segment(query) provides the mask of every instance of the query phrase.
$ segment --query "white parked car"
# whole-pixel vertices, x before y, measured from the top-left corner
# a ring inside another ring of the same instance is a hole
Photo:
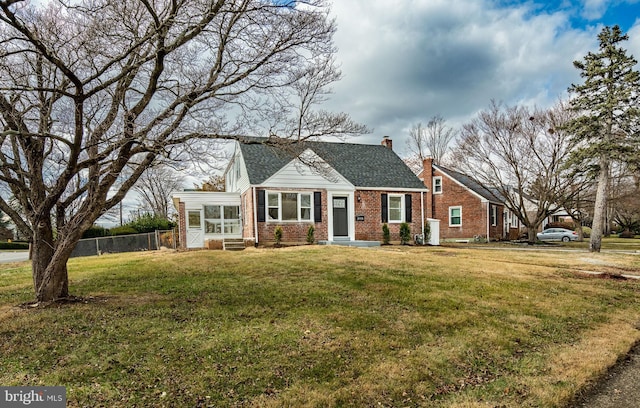
[[[578,234],[574,231],[562,228],[548,228],[541,232],[542,233],[537,233],[537,239],[541,241],[561,241],[565,242],[574,241],[578,239]]]

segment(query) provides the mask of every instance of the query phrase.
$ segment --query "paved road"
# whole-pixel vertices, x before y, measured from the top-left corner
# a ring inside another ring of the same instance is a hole
[[[640,346],[636,346],[625,359],[616,365],[596,387],[581,398],[572,408],[637,408],[640,404],[640,360]]]
[[[18,262],[27,261],[29,255],[28,251],[8,251],[4,250],[0,252],[0,263]]]

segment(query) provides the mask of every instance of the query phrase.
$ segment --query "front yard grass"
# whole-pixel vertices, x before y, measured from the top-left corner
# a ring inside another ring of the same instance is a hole
[[[563,407],[586,384],[596,379],[640,338],[640,281],[596,278],[583,271],[624,272],[640,270],[640,256],[629,254],[591,254],[581,251],[561,253],[453,248],[382,247],[374,249],[309,246],[279,249],[251,249],[241,252],[206,251],[179,253],[139,253],[73,259],[69,263],[70,289],[85,301],[42,308],[15,307],[33,299],[28,264],[0,265],[0,385],[66,385],[68,407],[257,407],[423,406],[434,407]]]

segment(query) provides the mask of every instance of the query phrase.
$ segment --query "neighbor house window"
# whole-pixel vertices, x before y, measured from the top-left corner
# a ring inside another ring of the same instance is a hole
[[[497,224],[497,206],[493,205],[491,207],[491,224],[492,226],[496,226]]]
[[[312,193],[282,192],[269,192],[267,195],[267,212],[269,221],[311,221],[313,204],[312,197]]]
[[[515,213],[511,213],[511,227],[514,228],[518,228],[518,219]]]
[[[433,193],[436,194],[441,194],[442,192],[442,177],[440,176],[435,176],[437,177],[433,177]]]
[[[462,208],[459,206],[455,207],[449,207],[449,226],[461,226],[462,224],[462,220],[461,216]]]
[[[388,197],[388,218],[389,222],[403,222],[403,195],[391,195],[391,193]]]

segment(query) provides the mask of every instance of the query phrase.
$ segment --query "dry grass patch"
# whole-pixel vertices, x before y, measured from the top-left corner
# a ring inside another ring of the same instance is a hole
[[[475,249],[385,247],[374,249],[309,246],[277,249],[250,249],[239,253],[215,251],[113,255],[72,260],[69,265],[72,292],[79,296],[100,298],[102,302],[90,302],[29,311],[9,312],[31,290],[28,270],[6,272],[13,283],[0,289],[0,337],[2,341],[0,383],[8,385],[40,384],[68,386],[69,407],[96,405],[115,407],[146,406],[247,407],[306,406],[311,407],[384,406],[477,407],[481,406],[532,407],[559,407],[588,382],[597,377],[639,338],[633,323],[640,320],[639,282],[584,278],[574,272],[585,267],[627,267],[637,261],[627,257],[593,257],[600,263],[584,262],[585,253],[566,254]],[[0,265],[0,282],[5,273]]]

